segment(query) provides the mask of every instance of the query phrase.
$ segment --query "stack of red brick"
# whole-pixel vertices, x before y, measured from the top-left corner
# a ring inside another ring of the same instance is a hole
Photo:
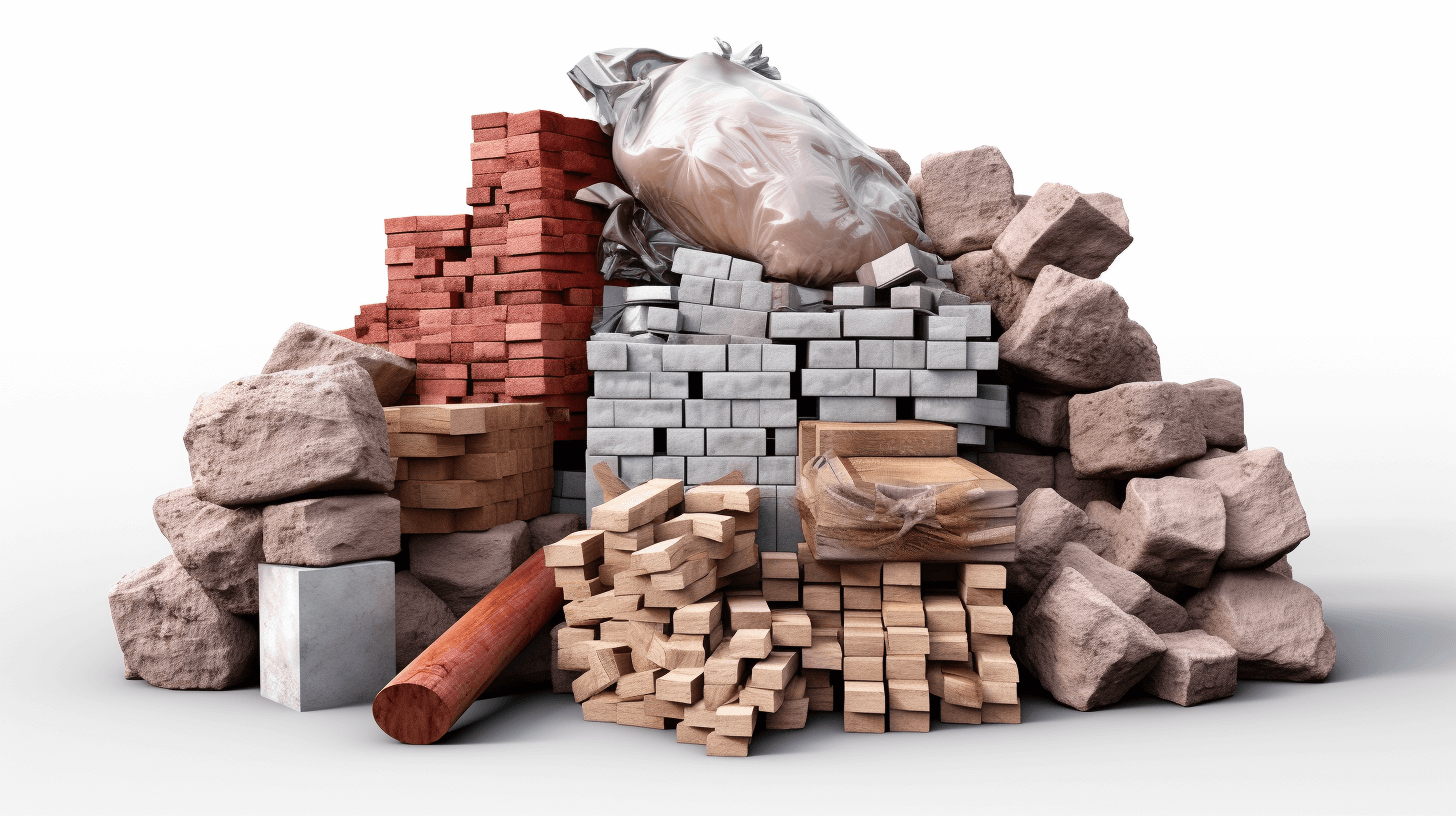
[[[588,375],[585,363],[585,343],[604,282],[596,268],[596,247],[606,213],[573,200],[576,190],[603,181],[619,184],[610,157],[610,140],[595,123],[541,110],[520,114],[493,113],[471,117],[475,140],[471,147],[473,184],[466,192],[471,214],[386,219],[388,286],[386,303],[362,306],[353,328],[339,333],[361,342],[385,345],[391,352],[418,362],[417,379],[402,402],[409,404],[535,402],[553,409],[555,439],[584,439]]]

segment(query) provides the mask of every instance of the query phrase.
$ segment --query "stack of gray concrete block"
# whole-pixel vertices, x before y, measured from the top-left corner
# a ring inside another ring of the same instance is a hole
[[[736,471],[761,490],[759,545],[762,550],[791,552],[803,540],[795,500],[798,421],[806,419],[859,422],[923,419],[955,424],[962,444],[985,445],[987,427],[1009,427],[1008,393],[1004,386],[979,382],[979,372],[998,369],[998,346],[991,340],[991,306],[972,302],[943,283],[950,270],[935,256],[906,245],[860,269],[856,280],[827,291],[764,281],[760,264],[710,252],[678,249],[671,270],[681,277],[677,286],[608,287],[605,305],[623,310],[616,332],[595,334],[587,344],[588,367],[594,374],[593,396],[588,399],[587,471],[603,461],[630,487],[654,478],[681,478],[688,486],[709,482]],[[586,479],[586,510],[602,502],[601,486]]]
[[[551,506],[551,513],[571,513],[586,516],[586,490],[587,474],[583,471],[558,470],[554,471],[554,479]]]

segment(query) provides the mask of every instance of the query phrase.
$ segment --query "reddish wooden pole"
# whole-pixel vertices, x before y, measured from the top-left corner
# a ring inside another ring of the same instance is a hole
[[[372,709],[376,722],[384,732],[404,744],[429,744],[439,740],[509,663],[563,606],[563,591],[555,585],[553,571],[545,566],[544,551],[537,551],[402,671],[375,696]]]

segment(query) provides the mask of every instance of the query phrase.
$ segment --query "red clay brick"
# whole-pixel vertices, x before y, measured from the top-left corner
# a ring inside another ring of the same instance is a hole
[[[442,292],[440,293],[421,293],[397,296],[386,302],[393,308],[416,309],[458,308],[462,302],[461,293],[451,292]]]
[[[506,226],[507,222],[506,216],[504,212],[496,213],[479,214],[475,216],[475,224],[477,228],[496,228]],[[490,209],[482,207],[477,209]]]
[[[456,215],[426,216],[418,216],[418,231],[423,232],[434,231],[467,230],[472,226],[470,214],[458,214]]]
[[[418,278],[439,276],[443,274],[443,267],[444,261],[436,258],[417,258],[411,266],[412,276]]]
[[[471,363],[470,370],[470,380],[501,380],[506,376],[510,364],[506,362]]]
[[[566,375],[566,360],[553,358],[529,358],[510,360],[507,364],[507,377],[562,377]]]
[[[473,344],[473,362],[482,362],[503,361],[507,359],[507,345],[503,342],[477,342]]]
[[[387,294],[390,298],[406,294],[419,294],[422,290],[421,279],[411,278],[405,279],[394,279],[388,281]]]
[[[565,252],[565,241],[560,237],[545,235],[523,235],[521,236],[508,236],[506,243],[509,255],[521,255],[543,253],[560,253]]]
[[[563,128],[565,117],[557,113],[541,110],[534,110],[530,112],[510,114],[507,119],[507,131],[510,136],[546,131],[555,132],[564,132]]]
[[[564,302],[572,306],[580,306],[585,307],[602,305],[602,294],[601,290],[578,288],[563,290]]]
[[[358,342],[368,344],[374,344],[387,343],[387,325],[382,322],[369,323],[366,331],[359,333],[356,338]]]
[[[467,259],[469,251],[467,245],[445,247],[415,247],[414,259],[439,259],[445,261],[461,261]]]
[[[404,247],[386,247],[385,261],[386,265],[407,264],[412,263],[415,258],[415,247],[411,246]]]
[[[495,293],[492,291],[477,291],[466,293],[463,298],[463,304],[464,308],[469,309],[491,307],[495,307]]]
[[[429,293],[449,292],[464,293],[467,289],[468,277],[462,276],[442,277],[418,279],[422,285],[419,291]]]
[[[443,263],[442,270],[442,275],[447,278],[454,277],[466,278],[476,273],[468,261],[448,261]]]
[[[409,233],[403,235],[412,239],[412,244],[417,247],[459,247],[467,245],[467,231],[463,229],[456,229],[452,230]],[[393,238],[402,236],[389,236]],[[415,256],[419,258],[419,252]]]
[[[503,178],[507,174],[503,172],[490,172],[481,171],[472,174],[472,187],[477,188],[498,188],[502,187]]]
[[[507,172],[502,175],[500,186],[507,192],[545,188],[566,188],[565,174],[560,170],[537,167],[528,169]]]
[[[473,206],[494,204],[494,188],[482,187],[468,187],[466,190],[466,203]]]
[[[386,234],[407,233],[417,231],[417,217],[413,216],[408,217],[388,218],[384,220],[384,230]]]
[[[470,147],[470,157],[471,161],[493,158],[505,158],[507,154],[507,143],[505,139],[482,140],[477,139]]]
[[[551,218],[537,218],[533,219],[519,219],[508,222],[506,233],[508,237],[527,236],[560,236],[564,234],[564,220]]]
[[[496,128],[506,126],[510,115],[508,112],[493,112],[481,114],[472,115],[471,120],[471,125],[472,129]]]
[[[509,378],[504,379],[504,386],[501,393],[512,396],[541,395],[559,394],[563,393],[562,384],[562,378],[537,377],[525,378]]]
[[[473,246],[493,245],[506,243],[508,227],[496,227],[472,229],[470,233],[470,241]]]
[[[570,150],[580,151],[599,156],[610,156],[610,144],[557,133],[542,132],[507,137],[506,142],[506,153],[516,153],[534,151],[560,152]]]
[[[472,173],[477,175],[491,173],[503,173],[519,168],[511,166],[512,162],[509,157],[493,158],[472,160]]]
[[[540,167],[555,169],[563,169],[563,153],[539,151],[535,152],[511,153],[505,157],[507,164],[507,171],[512,171]]]
[[[421,362],[435,362],[446,363],[451,362],[449,342],[440,343],[419,341],[416,345],[416,359]]]
[[[473,129],[473,142],[495,141],[505,139],[508,135],[506,128],[480,128],[478,129]]]
[[[581,138],[591,141],[609,145],[612,138],[604,132],[599,124],[593,120],[571,117],[563,117],[563,127],[562,132],[574,137]]]
[[[459,364],[420,363],[417,367],[416,375],[417,379],[438,380],[465,380],[469,378],[468,365]]]
[[[456,325],[451,328],[451,342],[462,343],[489,342],[500,342],[505,340],[507,324],[501,323],[487,323],[472,325]]]
[[[452,323],[453,309],[438,308],[420,310],[418,325],[422,330],[431,327],[449,327]]]
[[[499,273],[506,273],[543,270],[555,272],[573,272],[594,277],[597,282],[596,286],[588,285],[584,288],[598,288],[604,283],[596,267],[594,255],[556,253],[552,254],[532,254],[501,259],[497,265]]]
[[[585,341],[575,340],[545,340],[543,341],[528,341],[507,343],[507,354],[510,359],[535,358],[566,358],[584,356],[586,352]]]
[[[559,292],[532,291],[495,292],[495,300],[498,305],[552,304],[560,304],[561,298]]]
[[[599,236],[582,234],[565,235],[562,245],[565,252],[591,253],[594,255],[600,241]]]
[[[389,340],[389,351],[395,355],[409,359],[414,359],[416,355],[416,342],[411,340],[409,341],[403,341]]]
[[[509,307],[507,322],[555,322],[559,323],[590,322],[593,318],[593,310],[587,307],[539,304],[514,306]]]
[[[408,328],[419,327],[419,309],[397,308],[390,306],[387,312],[386,322],[391,330],[401,328]]]
[[[574,194],[562,188],[539,188],[514,191],[498,191],[495,196],[495,202],[509,206],[526,201],[545,200],[570,200]]]
[[[571,340],[588,340],[592,332],[591,324],[586,322],[577,322],[575,323],[569,323],[564,325],[564,339]]]
[[[422,396],[432,395],[437,396],[466,396],[468,392],[468,386],[465,379],[416,379],[414,383],[416,392]]]
[[[471,325],[495,323],[504,323],[509,313],[506,307],[500,307],[492,305],[475,308],[464,308],[451,311],[452,323],[456,325]]]
[[[512,220],[547,216],[566,219],[595,220],[604,223],[607,211],[580,202],[561,200],[530,200],[512,203],[508,209],[508,219]]]
[[[480,392],[478,393],[473,391],[472,394],[462,398],[461,401],[468,404],[491,403],[496,403],[495,394],[490,392]],[[472,384],[472,390],[475,385]]]
[[[527,323],[510,322],[505,324],[506,328],[505,340],[510,341],[533,340],[558,340],[565,339],[565,326],[560,323],[547,323],[543,322]]]
[[[367,304],[360,307],[360,314],[369,318],[371,322],[384,322],[387,317],[387,307],[385,303],[377,303],[373,304]]]

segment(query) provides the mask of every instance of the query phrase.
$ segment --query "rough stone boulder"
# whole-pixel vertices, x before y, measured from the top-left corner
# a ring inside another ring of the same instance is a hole
[[[1114,213],[1112,217],[1068,185],[1048,183],[1042,185],[995,239],[992,249],[1015,275],[1036,279],[1049,265],[1084,278],[1096,278],[1109,267],[1115,258],[1132,243],[1119,198],[1113,206],[1110,196],[1100,197],[1098,201]],[[1120,213],[1123,224],[1113,220]]]
[[[1161,638],[1141,620],[1123,611],[1074,569],[1065,568],[1058,574],[1050,574],[1015,620],[1015,632],[1021,639],[1022,658],[1047,690],[1061,703],[1083,711],[1117,702],[1155,666],[1166,648]]]
[[[1091,521],[1083,511],[1052,490],[1043,488],[1032,492],[1019,506],[1016,524],[1017,559],[1007,566],[1008,580],[1015,587],[1028,594],[1036,591],[1067,542],[1081,542],[1095,554],[1111,545],[1111,536]]]
[[[528,524],[521,521],[513,521],[482,532],[463,532],[447,534],[411,535],[409,541],[410,572],[444,601],[454,615],[463,616],[532,554]]]
[[[256,623],[225,611],[183,567],[175,556],[167,556],[153,565],[127,574],[109,592],[110,611],[128,676],[136,676],[155,686],[172,689],[225,689],[257,679],[259,638]]]
[[[1014,324],[999,338],[1001,361],[1014,372],[1059,393],[1097,391],[1124,383],[1162,380],[1158,350],[1145,329],[1128,318],[1127,304],[1109,284],[1079,277],[1054,267],[1046,270],[1038,277]]]
[[[1178,632],[1190,628],[1188,613],[1177,602],[1159,593],[1143,578],[1104,559],[1079,542],[1066,543],[1048,573],[1056,576],[1064,568],[1074,569],[1121,609],[1143,621],[1156,633]]]
[[[326,330],[303,323],[294,323],[279,340],[260,374],[270,374],[286,370],[303,369],[321,365],[332,365],[352,361],[361,366],[369,375],[381,405],[392,406],[398,401],[415,376],[417,366],[415,362],[395,355],[383,349],[355,342]]]
[[[1069,396],[1040,394],[1022,391],[1016,394],[1015,429],[1017,434],[1044,446],[1064,450],[1070,450]]]
[[[263,512],[263,550],[268,563],[315,567],[326,567],[345,563],[393,556],[400,552],[400,502],[385,494],[350,494],[292,501],[267,506]]]
[[[1236,650],[1238,658],[1238,678],[1244,679],[1279,680],[1302,682],[1323,680],[1332,669],[1336,655],[1335,633],[1324,623],[1321,600],[1313,591],[1296,581],[1266,570],[1256,569],[1217,573],[1206,587],[1187,601],[1185,607],[1201,629],[1224,640]]]
[[[1187,384],[1194,407],[1202,421],[1207,445],[1236,449],[1246,445],[1247,439],[1244,430],[1244,409],[1241,388],[1233,382],[1221,379],[1206,379]]]
[[[996,452],[978,454],[977,459],[980,466],[1015,486],[1018,490],[1018,500],[1024,502],[1035,490],[1054,487],[1054,457],[1028,454]]]
[[[1012,170],[1001,153],[996,147],[982,146],[972,150],[935,154],[925,157],[921,162],[918,193],[925,232],[934,242],[938,254],[946,258],[977,250],[988,250],[1017,214],[1019,208],[1015,199]]]
[[[268,503],[310,492],[358,490],[384,493],[393,487],[394,467],[389,456],[384,414],[368,374],[356,364],[351,362],[242,378],[197,399],[184,436],[196,496],[203,500],[227,506]]]
[[[1088,202],[1096,208],[1124,232],[1130,233],[1130,223],[1125,208],[1123,200],[1119,197],[1109,193],[1094,193],[1082,195]]]
[[[1217,485],[1223,497],[1226,519],[1225,548],[1217,566],[1224,570],[1250,569],[1270,564],[1292,550],[1309,535],[1306,515],[1280,450],[1269,447],[1184,464],[1174,472],[1175,476],[1204,480]]]
[[[1145,578],[1197,587],[1206,586],[1225,547],[1225,514],[1222,498],[1215,486],[1195,479],[1165,477],[1158,479],[1132,479],[1127,483],[1126,497],[1121,510],[1106,502],[1094,501],[1086,506],[1088,517],[1112,535],[1113,543],[1102,555],[1110,561]]]
[[[1119,504],[1123,501],[1126,480],[1081,478],[1075,472],[1069,452],[1059,452],[1054,459],[1054,486],[1057,493],[1076,506],[1084,508],[1094,501],[1102,501]]]
[[[531,552],[535,552],[543,547],[557,542],[568,535],[584,528],[584,522],[581,515],[573,513],[553,513],[534,518],[527,522],[529,531]]]
[[[1173,382],[1135,382],[1120,385],[1096,393],[1075,395],[1069,401],[1070,447],[1073,466],[1078,476],[1085,478],[1129,477],[1158,473],[1202,456],[1207,450],[1202,423],[1188,388]]]
[[[193,488],[183,488],[159,496],[154,502],[153,513],[159,529],[169,542],[180,565],[224,611],[235,614],[258,614],[257,564],[264,560],[262,508],[253,507],[228,508],[198,499]]]
[[[1238,674],[1237,652],[1226,641],[1201,630],[1161,634],[1166,650],[1154,669],[1141,681],[1140,688],[1155,696],[1182,706],[1189,706],[1232,696],[1236,690]]]
[[[400,571],[395,574],[396,671],[401,671],[458,620],[443,601],[433,592],[408,571]]]
[[[990,249],[965,253],[953,259],[951,263],[956,291],[971,298],[975,302],[989,303],[994,316],[1004,329],[1008,329],[1016,323],[1033,288],[1033,282],[1013,275]]]
[[[897,150],[885,148],[872,148],[907,184],[912,176],[912,169]]]

